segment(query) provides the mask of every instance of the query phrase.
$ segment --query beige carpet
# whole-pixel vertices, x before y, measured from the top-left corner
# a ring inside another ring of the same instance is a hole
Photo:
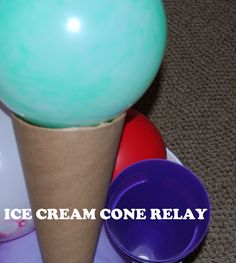
[[[168,147],[177,154],[184,164],[191,168],[204,182],[210,194],[212,210],[212,218],[209,233],[199,252],[189,258],[187,262],[203,262],[236,263],[236,176],[235,172],[236,140],[236,35],[236,0],[229,1],[166,0],[165,4],[168,17],[169,37],[165,59],[157,78],[150,89],[137,105],[136,108],[150,117],[161,131]]]

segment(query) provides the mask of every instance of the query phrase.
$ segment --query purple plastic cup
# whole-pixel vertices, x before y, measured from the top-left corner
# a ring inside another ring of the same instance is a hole
[[[127,262],[166,263],[174,263],[179,262],[186,257],[196,249],[202,241],[206,234],[208,229],[210,218],[210,204],[208,195],[204,186],[197,176],[183,166],[169,161],[154,159],[139,162],[125,169],[113,182],[110,187],[107,203],[107,208],[112,210],[117,209],[124,211],[124,209],[145,209],[146,220],[141,220],[125,219],[115,220],[112,218],[105,221],[106,230],[113,245]],[[164,213],[162,209],[175,209],[167,215],[175,219],[163,219]],[[162,212],[155,219],[151,220],[152,213],[151,209],[158,209]],[[196,209],[207,209],[201,218]],[[195,219],[190,216],[185,217],[187,209],[190,209]],[[182,215],[185,219],[179,219]],[[176,209],[179,209],[177,214]]]

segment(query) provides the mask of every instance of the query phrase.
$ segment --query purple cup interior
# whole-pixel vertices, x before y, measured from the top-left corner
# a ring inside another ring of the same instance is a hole
[[[193,252],[201,242],[206,234],[209,225],[210,217],[210,207],[208,195],[203,185],[196,175],[181,165],[169,161],[154,159],[139,162],[129,167],[121,173],[112,183],[109,192],[107,203],[107,208],[112,209],[118,208],[120,209],[145,208],[147,212],[147,219],[143,220],[134,220],[130,219],[126,220],[118,220],[110,219],[105,221],[105,225],[108,235],[116,249],[124,256],[137,262],[157,262],[168,263],[177,262]],[[164,208],[178,208],[182,216],[188,207],[193,211],[197,208],[208,208],[204,215],[205,220],[150,220],[150,209],[155,208],[161,209]]]

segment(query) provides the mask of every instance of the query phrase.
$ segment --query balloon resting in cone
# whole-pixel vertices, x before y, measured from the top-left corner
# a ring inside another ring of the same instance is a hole
[[[63,1],[55,0],[45,1],[24,0],[10,1],[0,0],[0,99],[14,112],[31,123],[46,127],[58,128],[65,127],[95,125],[112,119],[126,110],[140,98],[152,82],[159,68],[164,52],[166,40],[166,20],[162,0],[125,0],[113,1],[109,0],[93,1],[79,0]]]

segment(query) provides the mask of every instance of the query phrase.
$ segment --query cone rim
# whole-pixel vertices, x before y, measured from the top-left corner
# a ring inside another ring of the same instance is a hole
[[[54,128],[39,126],[36,125],[28,122],[15,114],[16,113],[11,113],[11,114],[13,121],[17,122],[32,129],[45,131],[46,130],[50,132],[72,131],[76,131],[78,130],[85,131],[96,130],[101,128],[108,127],[114,124],[119,122],[125,117],[126,113],[126,112],[123,113],[115,117],[114,118],[113,120],[100,123],[100,124],[93,126],[86,126],[74,127],[58,128]]]

